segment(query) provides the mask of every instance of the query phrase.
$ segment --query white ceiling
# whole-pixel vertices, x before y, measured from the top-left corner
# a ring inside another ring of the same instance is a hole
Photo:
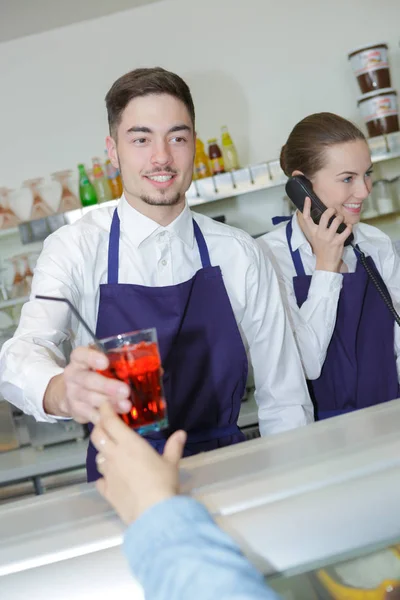
[[[0,0],[0,43],[28,35],[47,31],[59,27],[133,8],[160,0]]]

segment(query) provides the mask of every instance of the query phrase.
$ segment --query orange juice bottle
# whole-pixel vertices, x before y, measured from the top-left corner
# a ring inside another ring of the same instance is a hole
[[[205,151],[204,144],[199,138],[196,138],[196,151],[194,163],[194,179],[201,179],[212,175],[210,168],[209,161],[207,155]]]
[[[105,172],[108,179],[109,185],[111,189],[113,199],[118,199],[122,196],[123,188],[121,176],[118,170],[112,165],[110,160],[108,157],[107,151],[105,151],[106,155],[105,165]]]

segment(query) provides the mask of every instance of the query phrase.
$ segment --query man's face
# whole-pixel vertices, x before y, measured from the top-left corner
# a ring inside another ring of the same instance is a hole
[[[195,136],[190,116],[185,104],[176,98],[166,94],[149,95],[133,99],[123,111],[122,118],[117,130],[117,141],[107,137],[107,147],[112,164],[120,169],[127,200],[140,200],[148,204],[158,206],[171,206],[184,201],[185,194],[192,181],[195,146]]]

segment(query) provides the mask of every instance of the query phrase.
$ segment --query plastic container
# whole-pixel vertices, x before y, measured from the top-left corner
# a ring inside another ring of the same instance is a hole
[[[358,104],[362,116],[367,126],[369,136],[373,137],[385,135],[399,131],[397,92],[393,88],[389,88],[365,94],[358,99]]]
[[[389,181],[384,179],[374,182],[372,195],[376,205],[379,215],[383,215],[392,213],[396,211],[396,207],[392,193],[392,189]]]
[[[100,162],[99,158],[92,158],[93,164],[93,183],[98,201],[100,203],[109,201],[113,199],[113,195],[112,190],[110,186],[109,181],[105,176],[102,168]]]
[[[359,85],[361,92],[364,94],[377,90],[391,87],[391,81],[388,58],[388,47],[386,43],[379,43],[355,49],[349,53],[348,57]]]
[[[374,218],[378,216],[379,214],[376,208],[375,197],[374,199],[374,194],[371,193],[364,201],[363,203],[361,216],[361,220],[365,220]]]
[[[236,170],[240,168],[238,156],[236,148],[232,140],[227,127],[222,125],[221,131],[222,153],[224,162],[224,166],[226,171],[231,171]]]
[[[394,200],[395,210],[398,211],[400,210],[400,176],[394,178],[391,182],[392,194]]]

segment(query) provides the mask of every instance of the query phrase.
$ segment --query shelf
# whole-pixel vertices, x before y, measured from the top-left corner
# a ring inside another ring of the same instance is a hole
[[[395,211],[387,213],[379,214],[369,217],[365,218],[361,217],[361,221],[366,223],[368,224],[372,224],[378,221],[387,220],[393,221],[394,220],[400,217],[400,212],[399,210],[395,210]]]
[[[380,155],[373,156],[371,160],[373,164],[386,161],[400,158],[400,152],[396,153],[388,153]]]
[[[267,190],[284,186],[287,179],[280,167],[278,160],[271,160],[227,173],[193,181],[186,194],[187,201],[190,207],[198,206],[221,200],[228,199],[258,191]],[[62,225],[74,222],[89,211],[108,206],[116,206],[119,201],[114,200],[104,203],[50,216],[44,219],[22,223],[19,227],[0,230],[0,238],[11,236],[19,233],[21,240],[24,244],[42,240]],[[400,158],[400,152],[377,154],[372,157],[372,162],[377,163]],[[375,138],[375,149],[382,148],[382,140]],[[393,147],[398,148],[399,142]]]
[[[0,230],[0,238],[6,237],[18,234],[19,232],[19,228],[17,227],[13,227],[15,228],[1,229]]]
[[[193,181],[186,195],[189,206],[195,206],[254,192],[283,186],[287,179],[277,165],[278,160],[270,163],[263,163],[235,171],[199,180]],[[274,169],[270,168],[273,163]]]
[[[0,302],[0,310],[3,309],[15,306],[21,304],[23,304],[29,300],[29,296],[25,296],[27,297],[23,297],[1,301]]]

